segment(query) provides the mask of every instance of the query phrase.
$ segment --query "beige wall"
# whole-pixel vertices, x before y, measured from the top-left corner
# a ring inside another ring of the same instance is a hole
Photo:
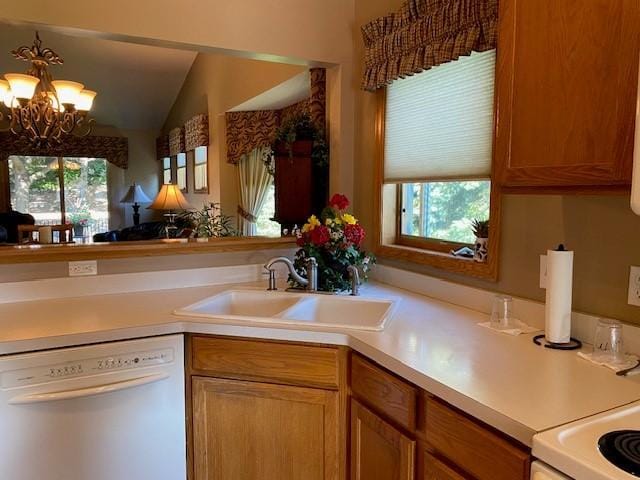
[[[18,2],[4,2],[0,18],[12,22],[28,22],[51,26],[77,34],[166,45],[195,47],[242,56],[305,64],[322,64],[329,67],[327,86],[332,190],[352,194],[353,183],[353,138],[354,102],[352,62],[354,0],[236,0],[232,1],[172,0],[68,0],[57,2],[46,0],[22,0]]]
[[[237,168],[226,161],[225,112],[230,109],[304,71],[307,67],[261,61],[215,54],[199,54],[196,58],[181,90],[166,120],[163,130],[167,132],[172,128],[183,125],[187,120],[196,114],[209,113],[210,145],[208,150],[210,195],[192,193],[193,178],[192,163],[188,161],[188,182],[190,191],[187,195],[188,201],[197,208],[210,201],[219,202],[225,214],[235,217],[238,203],[237,178]]]
[[[628,196],[556,196],[513,195],[503,197],[503,210],[499,281],[495,283],[477,280],[413,264],[380,260],[384,263],[415,271],[427,273],[459,282],[533,299],[544,300],[544,290],[539,288],[539,256],[562,241],[575,251],[574,278],[574,308],[579,311],[617,318],[628,322],[640,324],[640,308],[627,305],[627,286],[630,265],[640,265],[640,250],[637,245],[640,234],[640,218],[631,213]],[[371,208],[373,196],[374,134],[375,103],[373,94],[358,91],[356,95],[356,125],[355,170],[357,174],[355,185],[355,209],[367,227],[371,228],[374,213]],[[370,20],[399,8],[403,0],[356,0],[356,27],[360,26]],[[358,78],[362,72],[362,42],[358,31],[355,37],[355,74]]]
[[[107,174],[108,178],[108,194],[110,221],[110,229],[117,229],[133,225],[131,205],[120,205],[120,200],[127,191],[130,185],[135,182],[140,185],[149,198],[153,199],[158,192],[160,179],[160,163],[156,160],[155,147],[155,141],[158,135],[158,131],[148,130],[130,130],[104,126],[97,126],[92,133],[96,135],[128,137],[129,147],[129,165],[127,170],[108,164]],[[157,213],[146,209],[147,204],[140,207],[141,222],[151,221],[158,217]]]

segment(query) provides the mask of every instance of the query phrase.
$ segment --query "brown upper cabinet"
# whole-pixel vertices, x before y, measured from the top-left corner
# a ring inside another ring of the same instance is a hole
[[[507,190],[580,190],[589,191],[625,189],[631,182],[632,158],[640,34],[640,5],[637,0],[535,0],[506,0],[500,2],[496,91],[497,116],[495,154],[495,178]]]

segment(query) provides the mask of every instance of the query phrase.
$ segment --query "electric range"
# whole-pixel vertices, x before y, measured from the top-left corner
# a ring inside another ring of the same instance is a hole
[[[640,480],[640,402],[634,403],[543,432],[533,437],[533,456],[576,480]]]

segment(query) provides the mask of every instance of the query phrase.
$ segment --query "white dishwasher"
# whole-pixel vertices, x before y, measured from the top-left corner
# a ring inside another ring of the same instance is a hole
[[[186,478],[184,358],[182,334],[126,341],[0,357],[0,480],[182,480]]]

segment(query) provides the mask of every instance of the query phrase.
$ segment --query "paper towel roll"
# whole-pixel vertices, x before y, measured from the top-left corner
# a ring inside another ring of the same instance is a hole
[[[572,299],[573,259],[573,251],[566,251],[561,245],[558,250],[547,250],[547,275],[545,311],[545,337],[549,342],[558,343],[565,343],[570,342]]]

